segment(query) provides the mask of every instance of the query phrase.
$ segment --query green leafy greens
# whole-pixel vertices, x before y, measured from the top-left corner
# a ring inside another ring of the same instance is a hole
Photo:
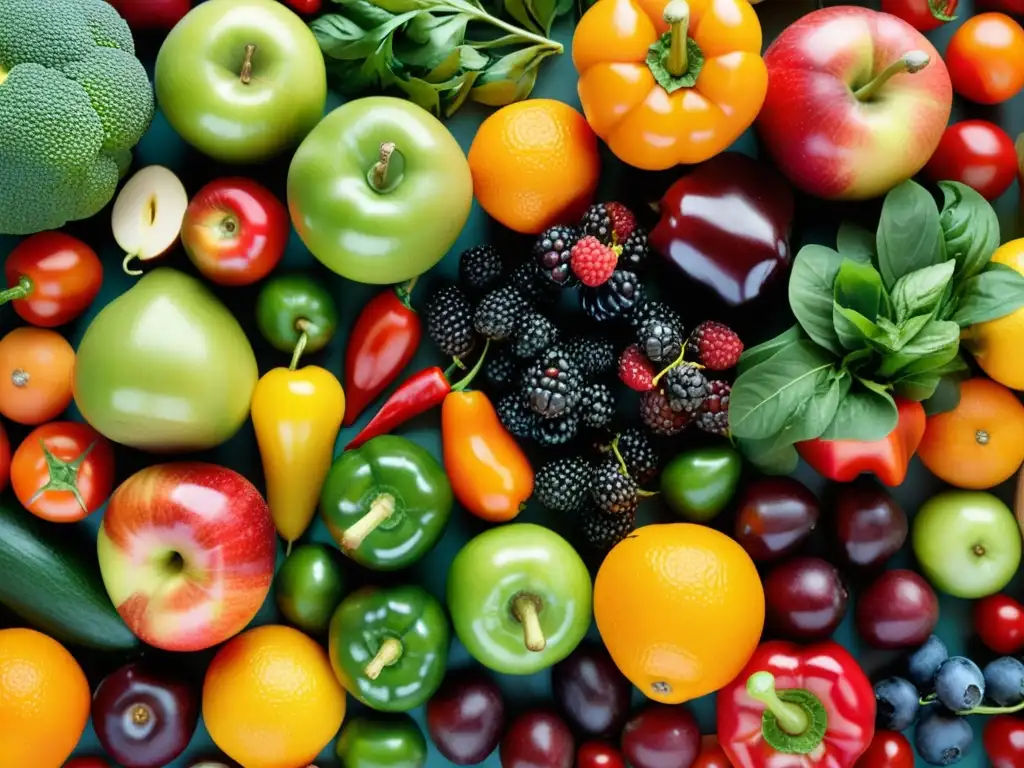
[[[767,473],[788,473],[796,467],[798,442],[813,439],[870,441],[884,438],[897,425],[896,397],[925,402],[929,414],[955,407],[959,397],[958,383],[969,371],[959,347],[962,328],[1004,316],[1024,306],[1024,275],[989,260],[999,244],[999,225],[993,208],[974,190],[957,182],[940,182],[944,202],[940,210],[929,192],[914,181],[906,181],[886,195],[876,234],[846,222],[838,230],[836,249],[814,244],[803,247],[794,259],[787,294],[797,324],[780,335],[744,352],[739,363],[729,409],[731,433],[747,457]]]

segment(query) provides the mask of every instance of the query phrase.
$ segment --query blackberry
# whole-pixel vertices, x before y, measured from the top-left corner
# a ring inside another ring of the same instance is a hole
[[[591,472],[589,489],[592,500],[600,510],[608,514],[629,514],[635,512],[639,503],[638,486],[632,478],[623,472],[617,460],[613,458],[608,458],[595,465]]]
[[[583,381],[580,370],[576,364],[568,355],[563,347],[554,347],[539,355],[527,369],[524,378],[524,386],[526,390],[526,402],[533,411],[545,418],[556,418],[573,409],[578,402]]]
[[[577,433],[579,425],[578,413],[568,413],[559,418],[545,419],[538,419],[531,433],[532,438],[539,444],[543,446],[554,446],[563,445],[574,439]]]
[[[629,428],[622,432],[618,437],[617,448],[630,474],[639,485],[645,485],[657,477],[660,469],[658,453],[647,436],[641,429]]]
[[[587,385],[582,391],[580,400],[581,422],[588,427],[598,429],[610,424],[615,414],[615,400],[611,390],[607,384],[601,383]]]
[[[539,501],[547,508],[563,512],[575,512],[580,510],[587,497],[591,472],[591,463],[581,456],[575,456],[554,459],[546,463],[538,470],[535,480],[535,493]]]
[[[474,317],[474,327],[479,333],[492,340],[503,340],[513,335],[519,320],[527,305],[526,301],[520,292],[512,287],[506,286],[490,292],[483,297],[477,307]]]
[[[508,346],[493,351],[484,364],[482,375],[489,388],[497,392],[505,392],[518,386],[522,375],[522,362],[514,356]]]
[[[640,413],[643,423],[655,434],[661,436],[673,436],[682,432],[690,424],[691,416],[683,411],[674,411],[671,407],[665,394],[661,387],[640,394]]]
[[[699,367],[692,363],[684,362],[665,373],[664,385],[670,406],[674,411],[682,411],[692,416],[700,409],[709,393],[708,381]]]
[[[533,247],[534,260],[542,278],[559,287],[570,287],[578,282],[570,267],[571,250],[581,236],[576,228],[567,226],[555,226],[548,229],[539,236]]]
[[[613,221],[611,213],[603,203],[598,203],[590,206],[584,214],[580,226],[583,236],[592,235],[605,244],[611,244],[613,236]]]
[[[443,355],[451,357],[463,357],[474,348],[476,341],[473,325],[473,312],[472,305],[460,288],[454,285],[448,285],[437,290],[428,301],[425,314],[427,332]]]
[[[567,342],[566,351],[577,362],[584,377],[589,378],[613,371],[617,365],[617,357],[614,344],[609,340],[602,338],[590,338],[578,336]]]
[[[525,261],[518,264],[511,272],[509,278],[509,284],[518,291],[528,303],[540,306],[545,306],[551,304],[557,295],[557,289],[543,278],[534,263],[530,261]]]
[[[596,509],[587,509],[582,517],[581,532],[584,542],[596,551],[607,552],[634,531],[636,526],[635,514],[608,514]]]
[[[684,324],[680,315],[671,307],[665,303],[653,300],[641,301],[629,316],[630,323],[634,328],[638,328],[651,318],[656,318],[682,329]]]
[[[637,227],[630,235],[622,245],[622,250],[619,256],[618,263],[621,268],[633,271],[638,271],[644,268],[648,259],[649,251],[648,232],[642,228]]]
[[[723,436],[729,435],[729,423],[728,412],[731,393],[731,384],[721,380],[714,380],[709,382],[709,393],[695,419],[697,427],[707,433]]]
[[[503,261],[499,252],[492,245],[481,245],[463,251],[459,258],[459,265],[458,270],[459,280],[465,290],[474,295],[481,295],[499,286],[504,273]]]
[[[602,322],[627,315],[644,299],[644,287],[634,272],[623,269],[616,269],[605,283],[595,288],[584,288],[580,293],[580,301],[583,311],[596,321]]]
[[[531,358],[550,346],[558,339],[559,330],[547,317],[535,312],[528,312],[520,321],[514,338],[512,342],[512,351],[518,358]]]
[[[496,404],[496,411],[503,426],[514,436],[521,439],[527,439],[531,437],[538,420],[537,416],[527,408],[520,394],[514,393],[503,396]]]
[[[657,363],[667,363],[676,360],[680,355],[684,342],[681,327],[654,316],[645,321],[638,330],[637,339],[642,350],[650,361]]]

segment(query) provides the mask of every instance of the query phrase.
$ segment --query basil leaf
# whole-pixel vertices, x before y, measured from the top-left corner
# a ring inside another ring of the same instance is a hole
[[[951,377],[941,377],[931,395],[924,399],[923,406],[928,417],[953,410],[960,404],[960,383]]]
[[[819,345],[837,354],[841,354],[842,348],[833,326],[833,310],[834,282],[844,260],[835,250],[819,245],[809,245],[801,248],[794,260],[788,287],[789,303],[794,315],[806,334]]]
[[[878,375],[888,379],[899,372],[910,373],[923,372],[945,364],[956,355],[959,347],[960,330],[956,323],[931,319],[900,351],[885,355],[877,371]]]
[[[922,186],[913,181],[909,180],[897,186],[886,195],[883,205],[876,240],[880,272],[886,288],[891,290],[899,278],[910,273],[945,261],[945,246],[939,220],[939,213],[931,196]]]
[[[848,350],[855,350],[863,348],[880,337],[884,336],[884,332],[872,321],[855,310],[849,309],[833,302],[833,326],[841,345]]]
[[[923,372],[906,376],[894,382],[894,390],[899,397],[918,402],[926,401],[934,395],[942,379],[939,375],[929,372]]]
[[[787,346],[804,338],[804,335],[799,325],[793,325],[787,330],[773,338],[754,347],[748,348],[743,351],[737,365],[737,374],[741,374],[750,368],[769,359]]]
[[[395,43],[395,53],[406,66],[421,67],[431,72],[423,78],[435,83],[449,79],[457,73],[461,63],[462,55],[460,51],[465,35],[469,17],[463,13],[439,17],[425,12],[419,14],[406,26],[405,33],[407,38]],[[474,50],[473,55],[479,56]]]
[[[324,55],[336,59],[363,59],[378,52],[382,43],[395,33],[397,29],[414,18],[419,12],[413,11],[401,15],[391,16],[377,26],[367,29],[356,26],[356,20],[343,17],[337,14],[327,15],[314,20],[312,28]]]
[[[336,7],[335,12],[353,21],[364,29],[373,29],[385,23],[394,15],[371,0],[333,0]],[[321,18],[327,18],[329,14],[313,21],[309,26],[313,27]]]
[[[844,258],[834,284],[834,301],[842,307],[854,310],[874,323],[878,319],[883,303],[884,290],[881,277],[872,265]]]
[[[852,382],[852,378],[848,371],[834,371],[822,381],[812,395],[804,402],[791,420],[784,432],[786,439],[794,443],[816,438],[821,435],[833,419],[841,401],[850,389]]]
[[[990,263],[984,271],[966,280],[961,286],[961,295],[953,320],[962,328],[1003,317],[1024,306],[1024,275],[1001,263]]]
[[[892,397],[884,390],[866,386],[867,382],[858,379],[840,402],[834,417],[820,437],[829,440],[850,440],[873,441],[884,439],[897,425],[898,412]]]
[[[899,333],[897,337],[896,342],[890,350],[894,352],[902,350],[906,345],[924,329],[933,318],[927,315],[917,315],[906,320],[899,325]]]
[[[538,72],[538,67],[542,60],[558,52],[547,46],[538,44],[506,55],[490,64],[480,75],[470,93],[469,98],[476,102],[489,106],[502,106],[527,98],[535,85]]]
[[[942,263],[914,271],[898,279],[893,288],[891,297],[898,323],[914,315],[931,313],[937,308],[943,297],[946,287],[950,282],[956,267],[956,260],[950,259]]]
[[[553,23],[557,16],[571,8],[571,0],[567,4],[559,0],[504,0],[504,7],[508,15],[520,23],[526,30],[545,35],[549,35]]]
[[[841,364],[841,368],[853,372],[859,370],[871,362],[874,352],[871,348],[866,347],[857,350],[853,350],[843,357]]]
[[[738,447],[746,459],[763,473],[777,475],[784,475],[792,473],[797,467],[799,463],[799,455],[792,442],[778,441],[774,438],[751,440],[743,439],[737,440]]]
[[[815,393],[833,369],[831,358],[820,348],[810,341],[799,341],[784,348],[769,359],[749,369],[737,378],[732,389],[729,412],[731,433],[738,438],[758,439],[771,437],[781,432],[791,418]]]
[[[971,278],[983,270],[1000,244],[1000,229],[997,214],[989,202],[971,187],[955,181],[941,181],[938,185],[942,191],[944,200],[940,221],[947,255],[956,260],[959,278]]]
[[[875,263],[877,259],[877,251],[875,234],[856,223],[845,221],[840,224],[837,234],[837,249],[841,256],[865,263]]]

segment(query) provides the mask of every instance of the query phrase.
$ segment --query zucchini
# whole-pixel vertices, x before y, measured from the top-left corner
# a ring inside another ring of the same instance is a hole
[[[137,646],[139,641],[123,622],[110,600],[103,584],[96,557],[96,545],[78,526],[50,523],[41,520],[8,499],[0,499],[0,602],[35,628],[63,642],[104,650],[126,650]]]

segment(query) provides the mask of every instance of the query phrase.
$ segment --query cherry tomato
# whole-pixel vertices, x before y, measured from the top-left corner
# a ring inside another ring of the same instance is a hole
[[[980,104],[997,104],[1014,97],[1024,86],[1024,28],[1008,16],[1000,13],[983,13],[968,19],[954,34],[948,46],[945,58],[954,90],[963,97]]]
[[[9,479],[10,473],[11,453],[11,449],[9,440],[2,424],[0,424],[0,493],[6,489]]]
[[[111,443],[90,426],[84,423],[65,421],[49,423],[33,430],[15,451],[11,465],[12,486],[19,501],[26,509],[41,518],[53,522],[75,522],[97,510],[111,494],[114,478],[114,455]]]
[[[995,594],[977,601],[974,606],[974,622],[976,631],[984,644],[997,653],[1004,655],[1014,655],[1024,647],[1024,606],[1005,594]]]
[[[1013,182],[1017,175],[1017,157],[1013,141],[999,126],[984,120],[966,120],[950,126],[946,129],[935,152],[925,167],[926,175],[934,182],[946,180],[958,181],[972,187],[988,200],[993,200],[1003,194]]]
[[[913,748],[905,736],[900,733],[892,731],[877,731],[866,752],[861,756],[856,764],[855,768],[914,768],[915,762],[915,756]]]
[[[917,29],[924,32],[933,30],[946,23],[955,19],[958,0],[882,0],[881,8],[883,12],[899,17]]]
[[[17,314],[30,324],[47,328],[61,326],[79,317],[94,300],[100,289],[103,273],[101,262],[94,251],[82,241],[60,232],[42,232],[22,240],[7,257],[4,271],[9,288],[0,291],[0,304],[11,301]]]
[[[1024,719],[1008,715],[999,715],[991,718],[984,729],[983,738],[984,747],[993,768],[1021,768],[1024,764]]]
[[[575,764],[576,768],[626,768],[626,763],[620,752],[612,745],[599,741],[592,741],[582,744],[578,750]]]
[[[731,762],[720,745],[716,735],[703,735],[701,742],[701,751],[691,768],[732,768]]]
[[[74,350],[64,337],[52,330],[22,327],[10,332],[0,340],[0,414],[18,423],[29,425],[38,425],[55,418],[69,406],[73,395]]]

